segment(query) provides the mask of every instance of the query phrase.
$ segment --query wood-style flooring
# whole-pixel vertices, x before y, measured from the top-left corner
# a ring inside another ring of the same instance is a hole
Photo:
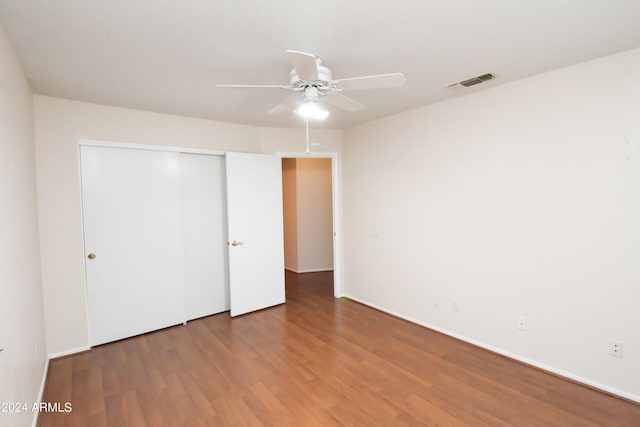
[[[640,406],[581,386],[345,299],[333,299],[331,273],[287,274],[287,304],[232,319],[225,313],[204,318],[181,325],[94,348],[88,352],[51,361],[44,401],[73,404],[70,413],[41,413],[39,421],[41,426],[169,426],[232,425],[313,426],[348,425],[381,426],[423,425],[440,426],[640,426]]]

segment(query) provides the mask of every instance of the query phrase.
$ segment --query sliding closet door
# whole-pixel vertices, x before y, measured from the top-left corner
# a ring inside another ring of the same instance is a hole
[[[183,322],[185,318],[184,258],[182,219],[182,196],[179,153],[129,149],[81,146],[82,186],[90,344],[96,345],[147,332]]]
[[[284,258],[282,198],[282,179],[281,160],[272,155],[241,153],[226,153],[228,235],[230,240],[229,255],[230,295],[230,306],[231,316],[239,315],[285,302],[284,271]]]
[[[185,280],[187,304],[187,319],[189,320],[229,310],[229,293],[227,281],[227,262],[226,211],[224,185],[224,157],[220,156],[199,154],[184,154],[180,155],[182,173],[185,262]]]

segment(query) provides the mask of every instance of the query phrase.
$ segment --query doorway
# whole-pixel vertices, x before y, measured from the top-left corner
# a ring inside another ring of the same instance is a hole
[[[285,265],[287,279],[302,273],[310,277],[315,276],[332,277],[333,291],[334,297],[341,297],[340,278],[340,263],[338,239],[339,218],[337,153],[278,153],[282,159]]]

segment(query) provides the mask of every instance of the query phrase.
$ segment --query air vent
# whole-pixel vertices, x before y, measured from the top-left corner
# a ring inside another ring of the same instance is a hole
[[[466,80],[455,83],[447,85],[447,88],[455,88],[459,86],[469,87],[475,85],[482,83],[489,80],[495,79],[494,75],[490,73],[486,73]]]

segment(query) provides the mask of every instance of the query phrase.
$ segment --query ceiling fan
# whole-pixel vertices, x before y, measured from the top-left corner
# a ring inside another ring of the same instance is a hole
[[[217,85],[217,87],[244,88],[276,88],[292,90],[294,93],[282,102],[269,110],[269,113],[278,113],[293,110],[302,117],[321,119],[328,117],[328,111],[322,107],[321,101],[350,112],[355,112],[363,109],[365,105],[353,99],[341,94],[341,92],[349,90],[363,90],[404,86],[406,79],[402,73],[381,74],[333,80],[331,70],[323,65],[320,57],[312,54],[299,51],[287,50],[286,52],[293,67],[288,85]]]

